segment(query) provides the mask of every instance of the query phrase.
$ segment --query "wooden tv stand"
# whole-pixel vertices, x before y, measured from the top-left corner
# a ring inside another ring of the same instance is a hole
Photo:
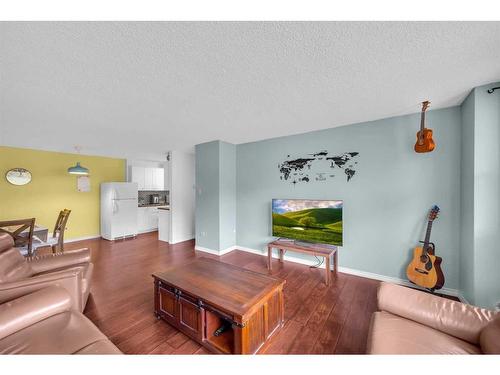
[[[328,286],[330,282],[330,260],[333,256],[334,271],[336,275],[338,271],[338,254],[336,246],[330,246],[319,244],[299,244],[291,240],[277,240],[268,244],[268,269],[272,272],[272,251],[274,247],[279,250],[279,261],[283,263],[283,256],[286,251],[293,251],[325,258],[325,282]]]

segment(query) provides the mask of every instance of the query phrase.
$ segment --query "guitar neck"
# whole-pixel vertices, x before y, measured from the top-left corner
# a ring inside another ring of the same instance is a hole
[[[422,111],[421,114],[421,119],[420,130],[422,133],[425,127],[425,111]]]
[[[423,246],[424,252],[426,252],[430,242],[430,238],[432,227],[433,221],[429,219],[428,223],[425,238]]]

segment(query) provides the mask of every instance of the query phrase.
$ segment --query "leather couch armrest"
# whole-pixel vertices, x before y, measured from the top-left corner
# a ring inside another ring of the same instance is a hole
[[[81,267],[68,270],[60,271],[36,276],[21,280],[10,282],[0,284],[0,303],[6,302],[44,288],[51,286],[58,286],[64,288],[70,295],[72,302],[72,307],[79,312],[83,311],[82,291],[83,287],[83,273]]]
[[[54,254],[48,254],[39,256],[35,256],[27,258],[27,261],[35,274],[77,265],[90,262],[90,251],[87,247],[82,249],[65,252],[62,252]]]
[[[497,313],[495,318],[490,322],[487,325],[482,331],[480,335],[480,342],[481,350],[486,354],[500,354],[500,313]]]
[[[71,297],[63,288],[52,286],[21,297],[9,302],[0,305],[0,340],[7,336],[57,314],[71,310]]]
[[[390,283],[383,282],[379,287],[378,292],[378,306],[379,310],[385,311],[419,323],[464,340],[476,345],[479,344],[479,339],[480,333],[484,326],[494,317],[495,313],[492,311],[454,301],[424,292]]]

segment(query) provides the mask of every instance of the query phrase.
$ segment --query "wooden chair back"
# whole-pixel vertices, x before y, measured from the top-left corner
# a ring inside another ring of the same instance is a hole
[[[60,211],[58,218],[57,218],[55,226],[53,232],[53,238],[58,237],[57,247],[58,246],[62,251],[63,249],[64,239],[64,235],[66,228],[67,221],[68,221],[71,210],[67,209],[63,209],[65,210]]]
[[[15,247],[21,247],[26,246],[28,251],[28,255],[31,256],[32,252],[33,234],[35,223],[35,218],[31,218],[27,219],[23,219],[6,221],[0,221],[0,232],[7,233],[12,236],[14,241]]]

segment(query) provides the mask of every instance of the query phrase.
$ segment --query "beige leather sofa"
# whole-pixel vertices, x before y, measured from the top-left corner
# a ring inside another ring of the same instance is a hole
[[[107,339],[90,320],[81,313],[72,308],[73,300],[69,293],[63,287],[50,286],[0,305],[0,354],[120,354],[119,349]]]
[[[368,337],[367,351],[370,354],[500,354],[500,314],[484,309],[454,301],[398,285],[386,283],[381,283],[378,292],[378,311],[372,315]]]
[[[34,291],[53,285],[60,286],[67,290],[71,298],[73,308],[82,313],[89,295],[93,266],[90,260],[90,249],[84,249],[54,254],[50,254],[28,258],[23,257],[14,246],[13,238],[7,233],[0,233],[0,303],[6,302]]]

